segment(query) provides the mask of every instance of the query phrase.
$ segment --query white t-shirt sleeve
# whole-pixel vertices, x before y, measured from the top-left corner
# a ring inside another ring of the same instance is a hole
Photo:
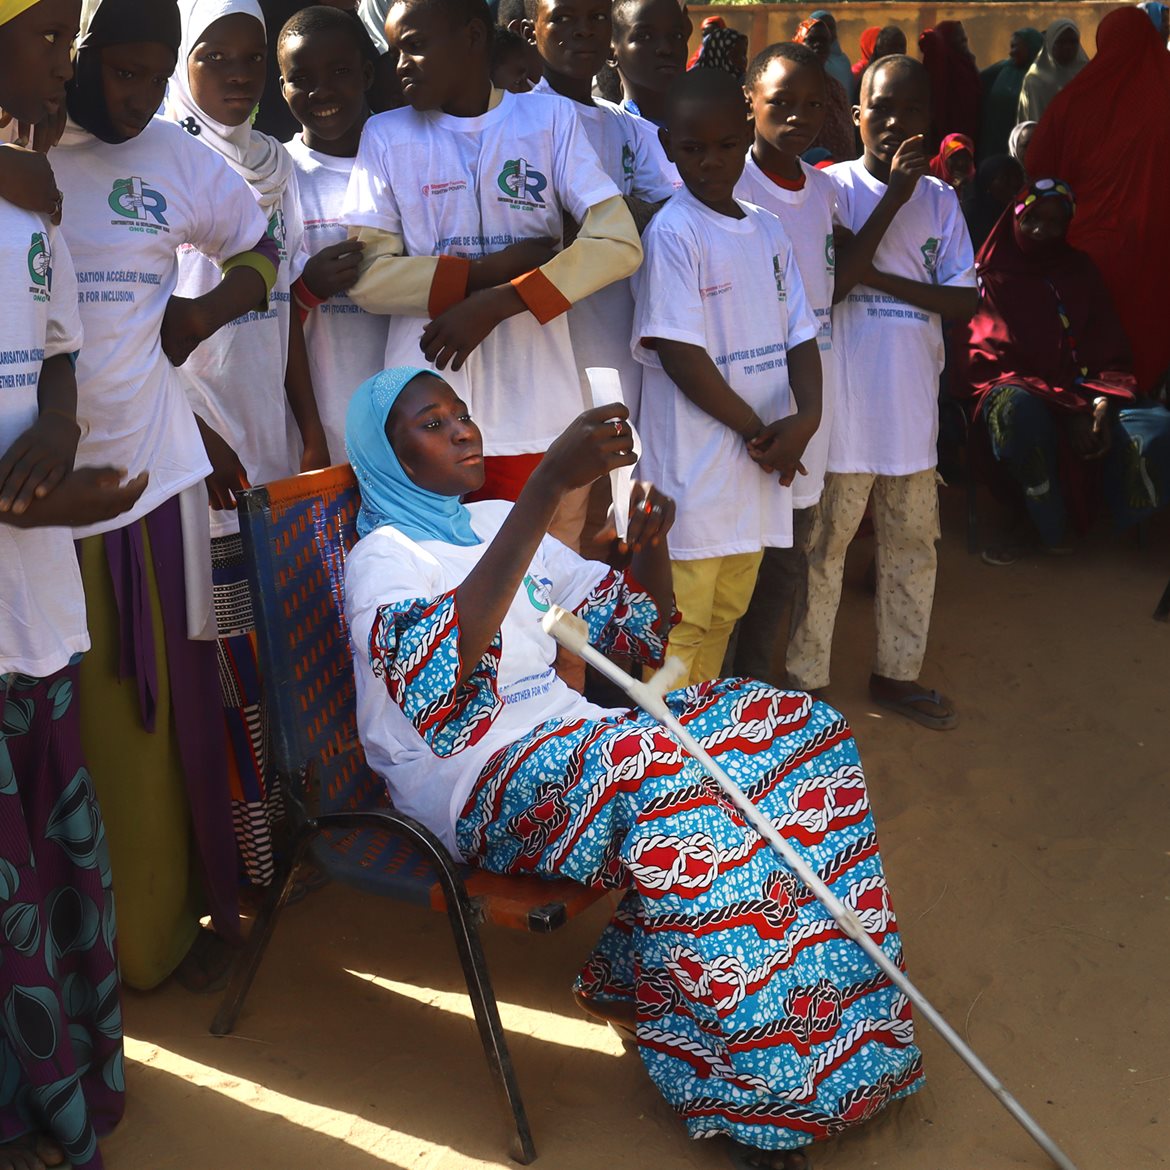
[[[809,304],[793,247],[788,247],[783,277],[784,287],[786,291],[788,332],[785,345],[789,350],[805,342],[817,338],[819,326],[814,313]]]
[[[667,199],[675,192],[674,180],[654,129],[651,125],[627,116],[628,130],[634,149],[634,170],[632,195],[647,202],[656,203]]]
[[[190,163],[185,178],[193,195],[191,201],[193,216],[186,242],[215,263],[221,263],[254,247],[266,233],[268,224],[247,182],[230,167],[214,150],[189,139],[192,149],[183,151]]]
[[[554,603],[570,611],[575,610],[609,572],[608,566],[584,559],[554,537],[545,535],[540,547],[540,557],[552,583],[550,594]]]
[[[425,555],[418,545],[392,529],[379,529],[362,540],[362,556],[348,559],[345,581],[345,604],[347,619],[355,641],[355,650],[369,667],[368,638],[378,610],[383,606],[420,599],[429,600],[444,592],[441,569],[437,561]]]
[[[947,287],[976,287],[975,261],[972,241],[957,198],[948,192],[950,197],[946,200],[941,244],[936,269],[938,284]]]
[[[622,193],[603,169],[601,162],[584,129],[568,102],[556,102],[554,127],[555,141],[553,168],[556,194],[561,204],[578,223],[582,223],[589,208]]]
[[[291,175],[285,198],[283,202],[286,209],[286,248],[288,256],[288,276],[290,285],[300,278],[309,259],[303,213],[296,170]]]
[[[369,227],[399,235],[403,232],[402,218],[390,179],[390,168],[388,164],[386,144],[377,118],[366,124],[361,137],[358,154],[352,170],[341,218],[342,222],[348,226]]]
[[[72,259],[64,238],[58,229],[52,227],[49,232],[52,261],[52,293],[48,316],[44,351],[46,359],[60,355],[79,352],[83,343],[83,332],[78,301],[78,286]]]
[[[660,364],[643,343],[646,338],[662,338],[707,348],[707,341],[698,267],[698,249],[672,231],[656,231],[653,223],[644,238],[644,263],[638,275],[632,348],[635,357],[644,362]]]

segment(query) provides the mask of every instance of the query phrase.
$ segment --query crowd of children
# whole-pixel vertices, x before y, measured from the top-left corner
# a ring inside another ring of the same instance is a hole
[[[958,196],[993,137],[1002,138],[978,208],[987,235],[1025,175],[1005,154],[1015,106],[1036,119],[1085,62],[1071,21],[1026,37],[983,83],[996,100],[981,125],[960,25],[927,30],[920,62],[887,30],[867,30],[860,65],[851,69],[825,11],[746,62],[743,37],[713,23],[687,69],[691,22],[679,0],[501,0],[497,22],[483,0],[377,0],[299,7],[278,30],[257,0],[0,0],[0,184],[2,324],[0,398],[0,925],[4,939],[0,1168],[100,1167],[97,1138],[119,1120],[123,1090],[117,980],[147,990],[174,973],[193,990],[221,986],[239,935],[239,878],[261,887],[272,879],[275,818],[256,638],[235,505],[245,487],[347,460],[345,416],[355,389],[389,366],[437,370],[483,431],[484,481],[475,498],[517,501],[548,449],[589,403],[588,366],[618,370],[626,408],[610,420],[621,443],[641,442],[640,474],[678,507],[668,546],[679,619],[670,641],[695,685],[728,672],[770,679],[782,648],[790,687],[817,692],[827,686],[845,554],[868,509],[876,538],[876,656],[869,684],[873,701],[936,730],[956,725],[954,704],[922,681],[936,577],[938,397],[946,322],[963,323],[979,308],[975,255]],[[561,493],[549,531],[575,550],[587,539],[588,483]],[[284,144],[253,125],[274,59],[281,95],[301,131]]]

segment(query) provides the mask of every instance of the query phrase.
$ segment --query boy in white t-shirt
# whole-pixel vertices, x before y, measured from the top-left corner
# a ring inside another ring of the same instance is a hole
[[[978,301],[971,243],[954,190],[926,175],[922,139],[930,124],[930,89],[924,66],[908,56],[885,57],[867,71],[855,115],[864,146],[863,158],[828,168],[837,186],[843,227],[868,239],[883,235],[870,265],[858,254],[859,283],[834,313],[834,345],[841,373],[824,489],[810,537],[807,608],[790,644],[787,663],[791,684],[810,690],[828,686],[831,642],[840,595],[845,552],[873,495],[877,559],[877,654],[869,689],[874,702],[934,729],[952,728],[958,720],[950,701],[917,681],[925,654],[936,575],[938,524],[936,457],[938,380],[943,364],[942,318],[965,319],[973,313]]]
[[[776,216],[732,196],[744,166],[747,123],[743,92],[729,73],[698,69],[678,79],[671,90],[663,142],[686,184],[656,215],[645,235],[646,261],[637,278],[633,352],[645,366],[642,408],[644,442],[640,473],[678,501],[678,519],[669,539],[675,590],[682,619],[671,635],[671,650],[683,660],[692,683],[719,675],[732,627],[748,606],[764,548],[791,545],[791,485],[805,448],[821,420],[821,377],[816,320],[807,303],[791,242]]]
[[[349,13],[318,4],[293,15],[279,34],[277,49],[283,96],[304,131],[285,145],[296,169],[306,247],[311,256],[292,292],[305,315],[304,330],[312,381],[331,463],[345,462],[344,431],[346,410],[354,388],[382,369],[387,333],[386,318],[367,313],[346,295],[359,274],[362,244],[350,240],[340,219],[363,127],[369,116],[366,96],[375,75],[363,44],[364,32]]]
[[[826,75],[820,59],[806,46],[785,42],[769,46],[751,61],[744,82],[754,124],[754,141],[735,192],[737,196],[777,215],[791,239],[809,305],[817,320],[822,372],[822,421],[802,456],[805,472],[793,481],[793,540],[791,548],[766,548],[752,601],[738,627],[727,674],[770,680],[783,611],[790,606],[789,631],[797,625],[804,610],[807,585],[806,547],[814,509],[823,488],[836,389],[832,320],[836,273],[834,227],[837,220],[836,185],[826,173],[802,161],[801,156],[814,141],[824,121],[826,106]]]
[[[675,188],[656,131],[648,123],[592,95],[593,78],[606,60],[611,40],[610,0],[526,0],[525,33],[542,58],[543,76],[532,92],[558,95],[569,101],[602,165],[622,193],[637,225],[643,228],[661,203],[672,195]],[[587,367],[617,368],[631,417],[637,423],[642,378],[640,365],[633,357],[628,344],[634,309],[629,280],[616,281],[574,305],[568,315],[572,344],[582,375],[583,392],[589,393],[583,371]]]
[[[366,243],[361,277],[349,295],[369,311],[391,315],[385,365],[418,364],[420,357],[447,376],[485,431],[487,482],[481,497],[514,499],[546,448],[583,406],[566,313],[573,304],[633,272],[642,258],[637,231],[620,191],[604,172],[570,104],[547,94],[517,95],[492,89],[489,67],[491,18],[484,0],[399,0],[390,8],[386,28],[400,55],[399,74],[409,106],[377,116],[366,123],[344,214],[352,235]],[[558,536],[576,547],[584,525],[585,492],[556,527]],[[581,225],[573,242],[560,250],[565,212]]]

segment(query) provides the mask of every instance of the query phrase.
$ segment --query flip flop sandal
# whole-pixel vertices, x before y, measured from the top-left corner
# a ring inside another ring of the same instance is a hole
[[[871,701],[877,706],[903,716],[933,730],[946,730],[954,728],[958,722],[958,714],[952,711],[944,715],[934,715],[915,706],[916,703],[930,703],[940,707],[946,707],[943,697],[936,689],[911,692],[897,697],[878,696],[870,692]]]
[[[313,863],[302,863],[298,868],[293,884],[285,903],[286,907],[294,905],[302,901],[310,894],[324,888],[332,880]]]

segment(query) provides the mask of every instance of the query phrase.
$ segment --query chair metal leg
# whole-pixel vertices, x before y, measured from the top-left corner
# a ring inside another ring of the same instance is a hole
[[[1153,614],[1154,620],[1165,622],[1170,618],[1170,583],[1168,583],[1156,608]]]
[[[317,820],[318,828],[371,825],[406,833],[431,855],[442,886],[453,937],[463,970],[481,1041],[493,1080],[515,1133],[510,1152],[512,1159],[525,1166],[536,1159],[536,1151],[514,1068],[502,1026],[482,946],[475,914],[461,877],[442,845],[426,830],[400,813],[324,813]]]
[[[313,824],[303,827],[294,842],[289,860],[277,873],[272,885],[270,894],[255,920],[247,941],[234,965],[232,977],[210,1028],[212,1035],[223,1036],[232,1032],[273,933],[277,919],[290,894],[297,869],[317,829]]]

